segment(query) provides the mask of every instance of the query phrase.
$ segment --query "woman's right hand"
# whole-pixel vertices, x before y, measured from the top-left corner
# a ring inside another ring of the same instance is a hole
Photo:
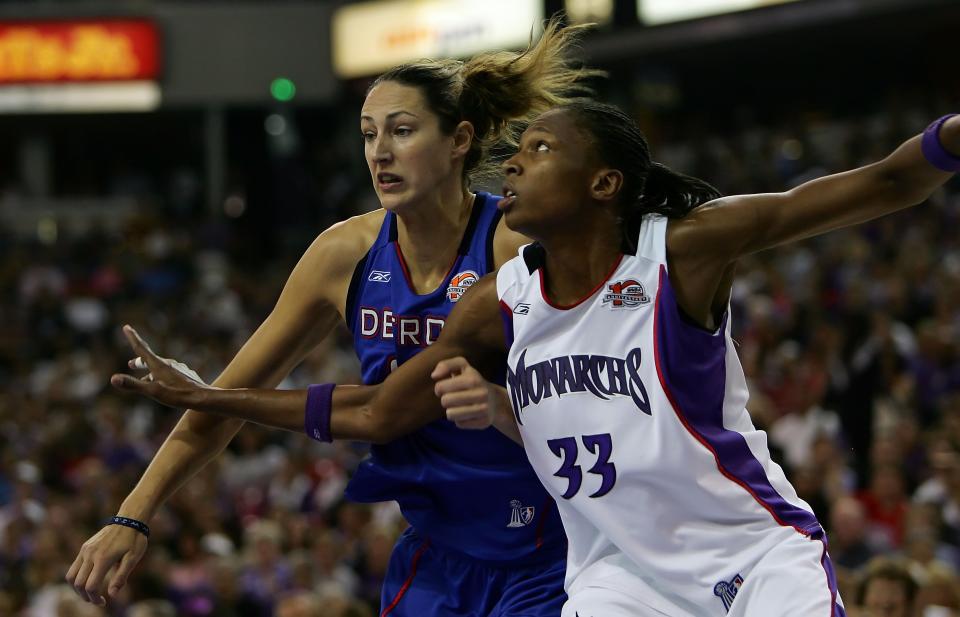
[[[131,369],[149,371],[146,375],[140,378],[127,374],[114,374],[109,381],[118,390],[148,397],[162,404],[173,407],[190,407],[197,402],[199,395],[205,390],[211,389],[196,373],[186,365],[178,361],[159,357],[131,326],[125,325],[123,331],[137,357],[129,362]]]
[[[102,606],[106,604],[105,587],[110,570],[116,566],[106,589],[106,594],[112,599],[117,596],[125,584],[131,572],[144,555],[148,544],[146,536],[131,528],[119,525],[107,525],[84,543],[66,575],[66,580],[85,601]]]

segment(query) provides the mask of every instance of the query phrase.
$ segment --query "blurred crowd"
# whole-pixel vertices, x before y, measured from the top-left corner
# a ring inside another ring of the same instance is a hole
[[[181,489],[153,521],[149,551],[119,599],[105,608],[83,604],[62,579],[82,543],[115,511],[179,416],[179,412],[116,395],[106,384],[111,373],[124,370],[130,355],[118,326],[133,323],[161,354],[187,362],[206,379],[213,379],[269,311],[298,253],[259,260],[226,222],[204,218],[169,217],[147,208],[118,227],[30,240],[0,231],[0,615],[111,617],[373,616],[379,605],[379,587],[394,540],[405,524],[394,504],[360,505],[343,501],[342,489],[365,449],[354,443],[319,444],[300,435],[246,426],[223,455]],[[960,236],[960,187],[956,181],[920,207],[871,223],[742,260],[732,300],[734,338],[751,387],[750,411],[799,492],[824,524],[849,616],[960,617]],[[933,109],[893,107],[863,118],[813,113],[764,122],[742,118],[728,124],[651,126],[655,157],[680,170],[710,180],[726,194],[784,189],[820,175],[877,160],[936,116]],[[358,365],[347,334],[340,332],[318,349],[280,386],[287,388],[320,381],[359,382]]]

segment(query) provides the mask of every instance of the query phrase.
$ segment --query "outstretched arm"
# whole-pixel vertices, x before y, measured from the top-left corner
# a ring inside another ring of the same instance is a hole
[[[381,384],[370,386],[336,386],[326,409],[326,419],[321,431],[333,438],[386,443],[411,432],[434,420],[444,417],[444,410],[434,392],[431,374],[440,360],[455,356],[467,358],[471,364],[489,372],[502,357],[505,347],[504,335],[499,316],[494,275],[488,275],[472,287],[461,299],[451,314],[437,342],[402,365]],[[147,396],[161,403],[251,421],[271,427],[294,431],[304,431],[308,390],[224,389],[208,386],[190,379],[153,353],[131,327],[124,330],[136,353],[147,362],[151,379],[141,379],[125,374],[114,375],[110,381],[118,389]]]
[[[335,226],[320,235],[307,251],[290,276],[273,311],[214,383],[223,387],[250,386],[273,387],[339,322],[352,267],[366,251],[364,229],[369,225],[359,218]],[[160,506],[185,482],[222,451],[243,424],[240,420],[187,410],[156,454],[136,486],[124,500],[116,514],[148,523]],[[103,605],[107,595],[116,596],[147,548],[146,537],[133,529],[117,525],[104,527],[84,543],[65,577],[84,600]],[[112,576],[107,576],[114,564],[118,566]]]
[[[940,170],[928,161],[921,149],[921,136],[916,136],[903,144],[883,160],[857,169],[812,180],[784,193],[730,196],[713,201],[697,208],[684,218],[671,221],[667,240],[671,280],[682,308],[691,316],[706,326],[711,323],[711,307],[716,296],[729,294],[729,280],[723,282],[731,264],[741,256],[863,222],[921,203],[950,178],[953,173]],[[939,128],[939,141],[947,156],[960,157],[960,116],[953,116]]]

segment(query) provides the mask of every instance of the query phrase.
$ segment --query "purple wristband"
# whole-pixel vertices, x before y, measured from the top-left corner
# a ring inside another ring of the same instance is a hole
[[[309,385],[305,413],[305,431],[308,436],[318,441],[325,442],[331,442],[330,423],[332,407],[332,398],[335,384],[331,383]]]
[[[939,131],[943,124],[949,119],[958,114],[950,114],[940,118],[929,125],[927,129],[923,133],[921,145],[922,153],[929,163],[938,169],[942,171],[955,173],[960,171],[960,157],[951,153],[944,148],[939,138]]]

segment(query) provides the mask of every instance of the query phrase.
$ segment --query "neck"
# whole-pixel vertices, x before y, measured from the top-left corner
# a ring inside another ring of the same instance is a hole
[[[544,274],[545,292],[552,302],[564,306],[578,302],[605,280],[621,257],[621,234],[617,218],[605,210],[601,210],[602,214],[592,217],[592,221],[575,227],[562,233],[549,234],[550,238],[540,240],[546,251],[546,262]]]
[[[432,194],[402,212],[398,212],[398,240],[411,275],[416,281],[427,278],[441,270],[443,275],[452,262],[470,216],[474,195],[463,186],[457,177],[456,183]]]

